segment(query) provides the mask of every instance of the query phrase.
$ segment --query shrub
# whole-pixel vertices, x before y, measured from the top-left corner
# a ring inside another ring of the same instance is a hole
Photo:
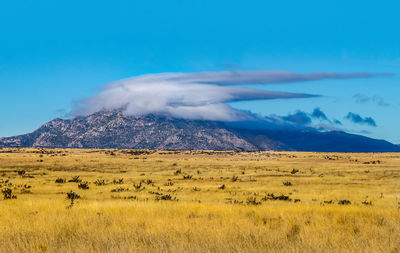
[[[183,179],[186,180],[192,179],[193,176],[191,175],[183,175]]]
[[[24,189],[21,189],[20,193],[23,194],[29,194],[32,192],[28,189],[22,188]]]
[[[69,206],[66,208],[72,208],[75,202],[74,203],[75,199],[77,199],[81,198],[79,194],[76,193],[71,190],[71,191],[67,193],[67,199],[69,199],[71,201]]]
[[[55,183],[66,183],[66,179],[61,178],[57,178],[55,181]]]
[[[360,202],[364,205],[372,205],[372,201],[368,201],[367,200]]]
[[[18,175],[23,176],[27,173],[26,172],[25,170],[19,170],[17,171]]]
[[[119,187],[116,188],[111,190],[111,192],[120,192],[129,191],[129,188]]]
[[[123,184],[124,183],[124,179],[122,178],[118,179],[114,179],[113,181],[113,184]]]
[[[73,201],[73,200],[81,198],[81,197],[80,195],[76,193],[71,190],[71,191],[67,193],[67,199],[69,199]]]
[[[351,201],[349,200],[339,200],[338,203],[340,205],[351,205]]]
[[[166,183],[165,182],[164,186],[173,186],[174,184],[175,183],[171,181]]]
[[[258,201],[257,201],[256,197],[251,197],[247,198],[247,202],[246,200],[247,205],[259,205],[262,203]]]
[[[288,201],[292,201],[292,200],[289,196],[281,194],[282,195],[275,196],[273,193],[271,194],[268,193],[267,196],[266,196],[262,199],[263,201],[270,200],[277,200]]]
[[[134,190],[138,190],[137,191],[142,189],[142,182],[138,183],[140,184],[133,184],[133,187],[136,189]],[[143,188],[144,190],[144,187]]]
[[[6,200],[10,199],[14,199],[18,198],[16,196],[12,194],[12,189],[8,188],[6,188],[2,190],[3,195],[3,199]]]
[[[82,181],[79,176],[74,176],[73,178],[68,181],[69,182],[73,182],[78,183],[82,182]]]
[[[292,186],[292,183],[290,181],[286,181],[282,183],[284,184],[282,185],[287,186]]]
[[[83,183],[79,183],[78,188],[87,190],[88,188],[89,190],[89,186],[88,182],[81,182]]]
[[[176,200],[176,198],[171,198],[173,197],[169,194],[166,195],[158,196],[157,195],[155,200],[157,201],[164,200]]]
[[[102,180],[98,179],[93,183],[98,186],[102,186],[106,185],[106,183],[104,179]]]

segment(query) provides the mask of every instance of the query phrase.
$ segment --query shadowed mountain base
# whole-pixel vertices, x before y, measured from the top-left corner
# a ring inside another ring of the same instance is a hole
[[[400,147],[383,140],[378,140],[358,135],[349,134],[344,132],[292,131],[266,130],[254,130],[234,128],[228,126],[222,122],[178,119],[167,117],[151,115],[139,116],[128,116],[119,111],[104,112],[102,111],[88,116],[65,120],[61,119],[56,119],[45,124],[32,133],[8,138],[0,138],[0,147],[38,147],[61,148],[118,148],[141,149],[174,149],[183,150],[187,149],[208,150],[277,150],[300,151],[349,152],[395,152],[400,151]]]

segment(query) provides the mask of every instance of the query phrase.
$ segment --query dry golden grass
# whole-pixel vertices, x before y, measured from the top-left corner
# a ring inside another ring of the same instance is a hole
[[[367,154],[272,152],[237,152],[98,150],[54,149],[0,149],[0,190],[10,189],[17,198],[4,200],[0,193],[0,252],[400,252],[400,154]],[[56,183],[57,178],[69,180],[78,175],[83,182],[88,182],[89,189],[81,189],[76,182]],[[66,195],[72,190],[82,197],[72,202]],[[337,204],[342,200],[349,200],[352,204],[344,205]],[[94,183],[104,181],[104,185],[98,185]]]

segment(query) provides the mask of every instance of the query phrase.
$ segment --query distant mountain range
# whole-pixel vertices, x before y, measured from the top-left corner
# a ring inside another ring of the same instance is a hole
[[[0,147],[38,147],[61,148],[112,148],[135,149],[169,149],[226,150],[271,150],[304,151],[347,152],[400,152],[400,146],[384,141],[338,131],[322,132],[307,130],[258,130],[242,129],[230,126],[222,122],[212,121],[177,119],[169,117],[152,115],[138,116],[128,116],[119,111],[101,111],[85,117],[78,117],[71,119],[55,119],[45,124],[35,131],[31,133],[14,137],[0,138]]]

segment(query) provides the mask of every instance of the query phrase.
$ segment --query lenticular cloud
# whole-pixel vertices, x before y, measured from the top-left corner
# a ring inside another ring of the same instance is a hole
[[[81,101],[75,105],[73,115],[86,115],[103,110],[113,110],[122,108],[124,113],[128,115],[161,114],[179,118],[209,120],[232,121],[248,120],[252,118],[250,114],[233,108],[226,103],[230,102],[248,100],[306,98],[315,97],[315,95],[297,93],[277,92],[260,89],[232,86],[228,85],[285,83],[316,80],[371,77],[375,74],[365,73],[342,74],[317,72],[306,74],[301,74],[283,71],[226,71],[221,72],[179,73],[167,73],[143,75],[114,82],[107,85],[97,94]]]

